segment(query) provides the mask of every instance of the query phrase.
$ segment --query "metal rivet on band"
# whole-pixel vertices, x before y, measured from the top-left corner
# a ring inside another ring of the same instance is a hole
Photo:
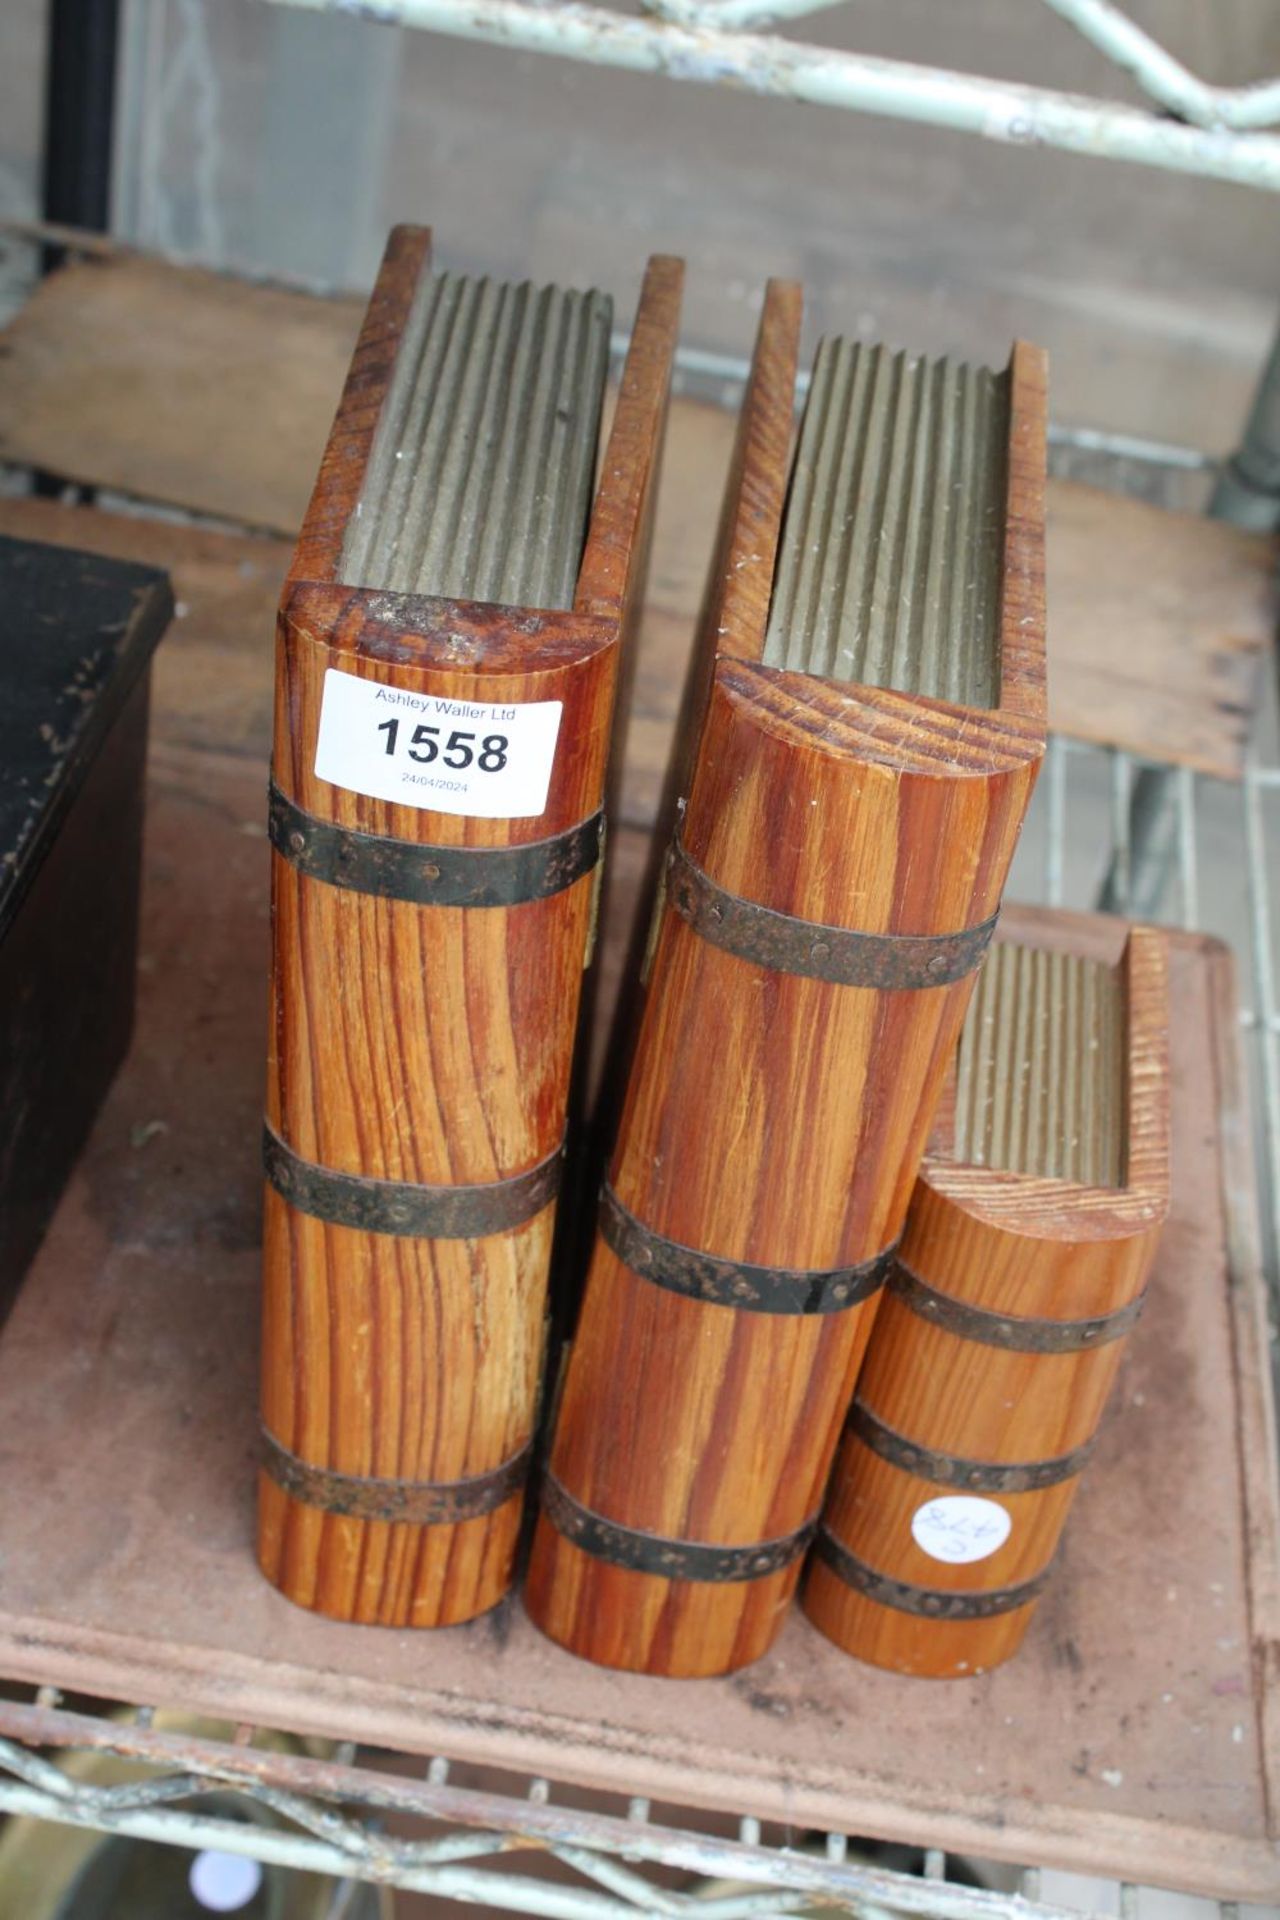
[[[995,928],[997,915],[978,925],[947,934],[913,936],[863,932],[807,921],[763,906],[722,889],[691,859],[677,838],[668,857],[667,898],[684,919],[710,943],[756,965],[775,971],[796,974],[838,984],[888,991],[945,986],[965,978],[982,960]]]
[[[298,807],[272,782],[269,797],[269,838],[278,852],[305,876],[355,892],[427,906],[507,907],[549,897],[565,890],[596,867],[602,850],[604,819],[601,811],[555,836],[529,843],[503,847],[444,847],[405,841],[339,826],[322,820]]]
[[[869,1567],[824,1526],[819,1530],[812,1558],[830,1569],[849,1587],[882,1605],[921,1617],[947,1621],[970,1621],[993,1617],[1012,1611],[1040,1597],[1053,1569],[1048,1566],[1037,1575],[1016,1585],[983,1591],[930,1589],[886,1576]]]
[[[295,1209],[328,1223],[358,1230],[412,1237],[459,1239],[481,1238],[523,1225],[556,1198],[564,1160],[562,1147],[529,1170],[499,1182],[437,1186],[392,1182],[337,1171],[299,1157],[266,1125],[263,1139],[264,1171],[273,1188]]]
[[[753,1265],[707,1254],[660,1235],[635,1218],[607,1183],[602,1190],[599,1219],[601,1235],[618,1258],[646,1279],[669,1290],[713,1304],[771,1314],[822,1314],[842,1311],[870,1297],[882,1285],[891,1268],[894,1255],[892,1246],[858,1266],[827,1269],[782,1269]]]
[[[452,1482],[425,1482],[351,1475],[316,1466],[300,1459],[264,1429],[261,1438],[261,1463],[268,1476],[288,1494],[303,1503],[346,1518],[414,1525],[451,1524],[486,1515],[504,1504],[525,1485],[532,1456],[532,1443],[488,1473]]]
[[[1128,1334],[1140,1316],[1144,1302],[1143,1294],[1108,1314],[1075,1320],[1061,1320],[1005,1314],[972,1305],[936,1289],[899,1260],[887,1280],[890,1291],[915,1315],[959,1337],[1005,1350],[1047,1354],[1063,1354],[1101,1347]]]
[[[972,1460],[924,1447],[907,1439],[872,1413],[859,1399],[855,1398],[846,1423],[850,1432],[884,1460],[906,1472],[943,1486],[964,1488],[981,1492],[1018,1493],[1040,1490],[1060,1483],[1080,1473],[1094,1450],[1095,1438],[1067,1454],[1033,1462],[1005,1463]]]
[[[701,1582],[730,1583],[765,1577],[785,1569],[804,1553],[818,1528],[817,1515],[789,1536],[743,1545],[724,1545],[668,1538],[613,1522],[577,1502],[549,1472],[543,1479],[540,1496],[543,1512],[559,1534],[589,1555],[625,1569],[671,1579]]]

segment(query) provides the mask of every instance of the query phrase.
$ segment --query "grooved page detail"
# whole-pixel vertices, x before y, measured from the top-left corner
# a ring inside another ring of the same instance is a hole
[[[604,294],[445,275],[424,277],[419,284],[377,428],[364,485],[344,541],[337,578],[348,585],[542,609],[572,608],[592,494],[613,307]]]
[[[1000,587],[1004,537],[1010,397],[1009,375],[834,338],[818,348],[788,490],[763,659],[770,666],[991,710],[1000,700]]]
[[[1119,974],[1102,963],[1076,955],[997,941],[981,970],[963,1030],[957,1065],[954,1145],[948,1156],[958,1163],[1105,1188],[1120,1188],[1125,1178],[1123,1135],[1125,1092],[1123,996]]]

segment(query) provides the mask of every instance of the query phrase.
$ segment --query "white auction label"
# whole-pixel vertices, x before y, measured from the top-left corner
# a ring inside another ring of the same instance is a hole
[[[315,760],[315,776],[349,790],[390,802],[459,815],[490,818],[538,817],[545,809],[563,706],[560,701],[509,704],[480,704],[415,693],[330,668],[326,671]]]
[[[918,1546],[932,1558],[950,1564],[963,1564],[985,1559],[998,1550],[1010,1536],[1012,1521],[1008,1511],[996,1502],[974,1496],[948,1495],[931,1499],[916,1510],[911,1523],[912,1534]]]

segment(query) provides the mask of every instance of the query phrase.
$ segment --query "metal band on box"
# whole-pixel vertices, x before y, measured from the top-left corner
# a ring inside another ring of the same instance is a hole
[[[828,1269],[781,1269],[744,1263],[709,1254],[664,1237],[635,1218],[606,1183],[602,1192],[599,1217],[601,1234],[616,1256],[635,1273],[669,1290],[714,1304],[772,1314],[822,1314],[840,1311],[866,1300],[880,1288],[890,1271],[895,1251],[892,1246],[860,1265]]]
[[[536,1216],[557,1196],[563,1167],[563,1146],[532,1168],[498,1182],[441,1186],[389,1181],[337,1171],[296,1155],[267,1125],[263,1131],[264,1169],[271,1186],[292,1206],[314,1218],[357,1230],[423,1238],[476,1239],[517,1228]]]
[[[725,891],[695,863],[677,838],[668,856],[667,897],[675,909],[707,942],[760,967],[837,984],[882,991],[940,988],[960,982],[980,964],[994,932],[998,914],[979,925],[945,934],[911,936],[859,931],[797,918]]]
[[[1126,1335],[1139,1319],[1144,1303],[1144,1294],[1108,1314],[1076,1320],[1057,1320],[1039,1317],[1009,1315],[972,1305],[934,1288],[899,1260],[887,1280],[889,1291],[920,1318],[962,1338],[1006,1350],[1045,1354],[1063,1354],[1101,1347]]]
[[[947,1487],[962,1487],[977,1492],[1025,1493],[1056,1485],[1080,1473],[1094,1450],[1095,1438],[1064,1455],[1033,1462],[1004,1463],[970,1460],[916,1444],[878,1419],[861,1401],[855,1398],[847,1420],[847,1429],[882,1459],[906,1472]]]
[[[591,1556],[625,1569],[673,1580],[721,1583],[758,1579],[783,1570],[804,1554],[819,1524],[816,1515],[790,1535],[743,1545],[725,1545],[665,1537],[612,1522],[576,1501],[549,1472],[543,1478],[540,1497],[544,1514],[564,1538]]]
[[[1038,1597],[1049,1580],[1051,1565],[1030,1579],[1010,1587],[982,1591],[925,1588],[877,1573],[849,1550],[825,1527],[820,1527],[815,1544],[815,1557],[852,1589],[874,1601],[901,1611],[932,1619],[957,1621],[985,1619],[1013,1611]]]
[[[599,812],[560,835],[522,846],[486,848],[423,845],[336,826],[298,808],[273,782],[270,789],[269,836],[275,850],[306,877],[363,894],[425,906],[506,907],[549,897],[568,888],[599,864],[604,816]],[[501,1181],[443,1186],[385,1180],[332,1169],[297,1155],[267,1124],[263,1139],[264,1172],[273,1189],[291,1206],[311,1217],[347,1229],[415,1238],[478,1239],[517,1228],[532,1219],[556,1198],[562,1174],[563,1146],[533,1167]],[[447,1525],[487,1515],[518,1494],[528,1477],[532,1443],[486,1474],[454,1482],[421,1482],[345,1474],[304,1461],[263,1430],[262,1468],[283,1491],[307,1505],[347,1518],[396,1524]]]
[[[335,825],[298,808],[273,782],[270,789],[269,835],[273,848],[303,875],[344,889],[418,905],[475,908],[508,907],[547,898],[566,890],[597,866],[603,845],[604,817],[601,810],[557,835],[530,843],[497,847],[439,846],[396,839]]]
[[[963,979],[979,964],[994,932],[997,917],[951,935],[913,937],[856,932],[782,914],[724,891],[692,860],[677,838],[668,856],[667,896],[673,907],[706,941],[758,966],[838,984],[880,991],[946,987]],[[636,1218],[607,1183],[600,1198],[600,1233],[614,1254],[634,1273],[660,1287],[706,1303],[751,1312],[792,1315],[832,1314],[857,1306],[873,1295],[893,1272],[895,1245],[854,1266],[819,1269],[773,1268],[714,1255],[670,1239]],[[817,1527],[814,1520],[786,1538],[734,1547],[663,1537],[615,1523],[579,1503],[550,1473],[542,1486],[543,1511],[558,1533],[594,1557],[631,1570],[683,1581],[746,1581],[779,1571],[803,1552]],[[969,1476],[963,1484],[973,1484],[977,1463],[946,1463]],[[1044,1473],[1044,1467],[988,1470],[998,1475]],[[911,1449],[914,1459],[934,1458]]]
[[[261,1464],[266,1473],[288,1494],[310,1506],[347,1518],[410,1525],[452,1524],[489,1514],[518,1493],[526,1481],[532,1456],[532,1443],[488,1473],[453,1482],[423,1482],[345,1474],[300,1460],[264,1428],[261,1435]]]
[[[606,1183],[601,1195],[600,1232],[612,1251],[633,1273],[666,1289],[711,1304],[751,1312],[790,1315],[833,1314],[859,1305],[879,1289],[892,1266],[893,1247],[855,1267],[811,1270],[775,1269],[708,1255],[658,1234],[635,1218]],[[671,1579],[712,1582],[749,1581],[780,1571],[803,1554],[817,1529],[816,1515],[789,1536],[734,1547],[660,1536],[616,1523],[582,1505],[549,1472],[542,1483],[542,1508],[549,1522],[569,1541],[596,1558],[627,1569]]]

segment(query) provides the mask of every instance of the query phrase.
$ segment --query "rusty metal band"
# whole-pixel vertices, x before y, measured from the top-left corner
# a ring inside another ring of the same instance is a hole
[[[457,1239],[481,1238],[524,1225],[555,1198],[561,1181],[563,1147],[529,1170],[499,1182],[437,1186],[387,1181],[333,1170],[297,1156],[267,1125],[263,1137],[264,1172],[273,1189],[294,1208],[324,1222],[357,1230],[409,1237]]]
[[[350,1475],[312,1465],[298,1458],[264,1428],[261,1435],[261,1465],[273,1481],[292,1497],[305,1504],[345,1518],[415,1525],[451,1524],[483,1516],[502,1506],[525,1486],[533,1453],[532,1443],[488,1473],[454,1482],[428,1482]]]
[[[664,1237],[634,1218],[607,1183],[602,1190],[599,1217],[600,1233],[615,1255],[637,1274],[668,1290],[713,1304],[772,1314],[811,1315],[838,1312],[865,1301],[881,1287],[891,1270],[894,1254],[893,1246],[858,1266],[829,1269],[783,1269],[759,1266],[710,1255]]]
[[[1123,1307],[1105,1315],[1075,1320],[1061,1320],[1004,1314],[969,1304],[934,1288],[899,1260],[888,1278],[889,1291],[916,1316],[958,1337],[1001,1349],[1040,1354],[1063,1354],[1099,1348],[1128,1334],[1140,1316],[1145,1298],[1141,1294]]]
[[[269,837],[275,850],[305,876],[360,893],[419,905],[479,908],[506,907],[546,898],[562,892],[597,866],[603,845],[604,815],[600,811],[556,836],[521,845],[502,847],[437,846],[405,841],[342,827],[322,820],[298,807],[272,782],[269,800]]]
[[[913,1615],[945,1621],[969,1621],[989,1618],[1013,1611],[1040,1597],[1050,1577],[1052,1566],[1026,1581],[1000,1589],[957,1591],[927,1588],[880,1574],[857,1557],[824,1526],[819,1529],[813,1557],[828,1568],[849,1587],[876,1602]]]
[[[967,1459],[916,1445],[880,1420],[856,1397],[847,1420],[848,1429],[879,1457],[906,1472],[941,1485],[980,1492],[1015,1493],[1038,1491],[1058,1484],[1080,1473],[1094,1450],[1094,1438],[1069,1453],[1034,1462],[998,1463]]]
[[[743,960],[770,970],[800,975],[830,983],[886,991],[939,987],[959,982],[979,965],[991,940],[998,915],[978,925],[948,934],[911,936],[856,931],[790,916],[725,891],[690,858],[678,839],[673,844],[668,862],[667,900],[705,940]]]
[[[818,1528],[817,1515],[791,1535],[745,1545],[722,1545],[664,1537],[609,1521],[576,1501],[549,1472],[543,1478],[540,1497],[543,1513],[561,1536],[591,1556],[627,1570],[674,1580],[715,1583],[732,1583],[754,1580],[779,1572],[803,1555]]]

